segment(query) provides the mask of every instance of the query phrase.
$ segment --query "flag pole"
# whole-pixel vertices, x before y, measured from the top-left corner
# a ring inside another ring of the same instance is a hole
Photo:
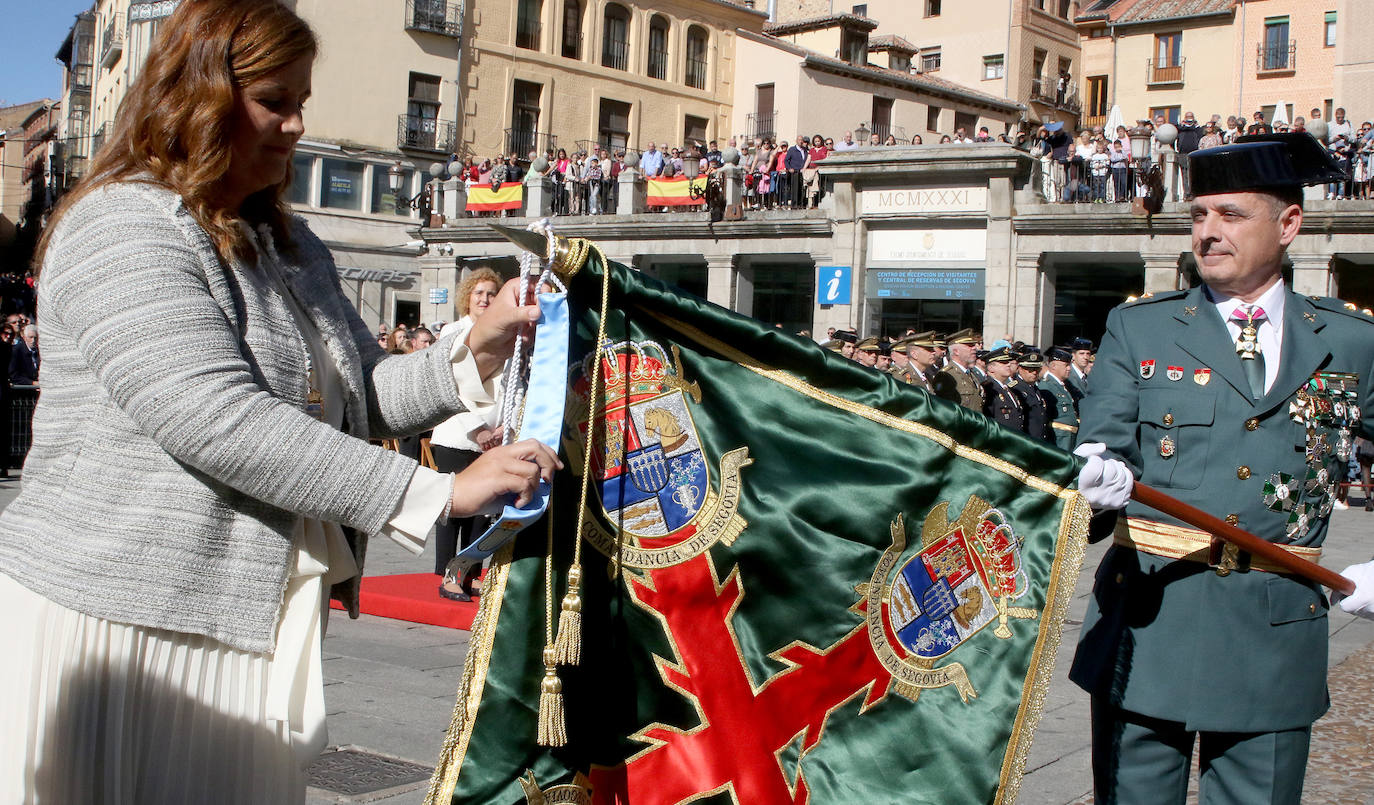
[[[1295,574],[1347,595],[1354,594],[1355,586],[1353,581],[1329,569],[1295,555],[1276,544],[1260,538],[1224,520],[1139,482],[1135,482],[1131,496],[1133,500],[1210,533]]]

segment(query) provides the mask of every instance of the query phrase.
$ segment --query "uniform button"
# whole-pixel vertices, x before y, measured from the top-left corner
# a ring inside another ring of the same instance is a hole
[[[1257,430],[1259,424],[1257,418],[1252,417],[1246,420],[1244,424],[1246,430],[1252,432]]]
[[[1244,465],[1240,465],[1237,470],[1237,477],[1241,480],[1248,480],[1251,476],[1251,471],[1249,467]]]
[[[1229,514],[1224,518],[1227,523],[1233,526],[1237,526],[1239,522],[1239,515],[1234,513]]]
[[[1314,613],[1315,613],[1316,609],[1316,607],[1315,603],[1311,603],[1310,605],[1309,603],[1309,612]]]
[[[1124,573],[1118,573],[1115,578],[1116,584],[1120,584],[1124,583]]]
[[[1174,418],[1172,414],[1166,413],[1163,417],[1162,421],[1164,425],[1168,426],[1173,424]]]

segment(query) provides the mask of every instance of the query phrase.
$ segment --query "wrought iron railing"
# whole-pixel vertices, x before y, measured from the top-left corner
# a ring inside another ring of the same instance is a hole
[[[406,29],[426,31],[456,38],[461,37],[461,5],[457,3],[450,3],[445,0],[406,0]]]
[[[688,58],[686,62],[686,82],[688,86],[699,89],[704,89],[706,86],[707,72],[707,61],[704,59],[692,58]]]
[[[776,128],[777,110],[769,112],[759,112],[746,114],[746,136],[753,138],[776,138]]]
[[[648,73],[651,78],[662,79],[666,79],[667,75],[668,57],[668,53],[666,49],[662,48],[655,48],[651,47],[648,52]]]
[[[622,39],[608,38],[603,41],[602,66],[620,70],[628,70],[628,43]]]
[[[102,67],[108,68],[117,62],[122,53],[125,33],[125,18],[123,13],[114,13],[110,18],[103,32],[101,40],[101,54],[100,63]]]
[[[541,155],[547,151],[552,150],[556,152],[558,142],[556,135],[531,129],[513,128],[507,128],[504,133],[505,153],[510,154],[516,154],[519,159],[526,159],[531,151]]]
[[[1176,64],[1162,63],[1152,60],[1147,60],[1147,75],[1149,84],[1182,84],[1184,80],[1184,69],[1185,59],[1179,58]]]
[[[566,58],[581,60],[583,36],[580,32],[565,31],[562,38],[561,52],[563,57]]]
[[[1257,71],[1261,72],[1280,71],[1291,71],[1296,69],[1296,43],[1282,45],[1257,45]]]
[[[536,50],[540,48],[542,25],[538,20],[519,18],[517,22],[516,33],[516,46],[525,49]]]
[[[453,153],[456,138],[456,125],[451,122],[402,114],[398,119],[398,147],[434,152]]]
[[[1063,79],[1046,77],[1032,79],[1031,86],[1031,100],[1075,113],[1081,110],[1081,103],[1076,82],[1070,79]]]
[[[93,65],[87,64],[77,64],[72,66],[69,74],[71,90],[75,92],[89,92],[92,87],[93,80],[92,79]]]

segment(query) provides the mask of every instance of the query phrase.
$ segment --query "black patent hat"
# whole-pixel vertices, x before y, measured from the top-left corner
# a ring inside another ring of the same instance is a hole
[[[1056,346],[1052,346],[1043,353],[1046,362],[1061,361],[1065,363],[1072,363],[1072,358],[1071,351],[1064,347]]]
[[[1291,189],[1313,184],[1345,180],[1345,174],[1335,160],[1317,140],[1305,131],[1278,134],[1241,136],[1229,144],[1192,152],[1190,156],[1191,188],[1194,196],[1234,192]]]

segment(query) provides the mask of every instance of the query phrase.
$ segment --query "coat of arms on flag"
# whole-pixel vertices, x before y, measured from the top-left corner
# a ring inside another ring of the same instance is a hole
[[[1072,487],[1079,468],[1076,458],[760,323],[706,303],[594,254],[568,284],[573,331],[563,443],[568,469],[556,476],[548,518],[493,556],[450,730],[430,791],[429,803],[533,803],[556,789],[562,798],[604,805],[932,801],[976,804],[1014,802],[1086,542],[1089,507]],[[582,626],[578,660],[551,660],[552,601],[570,602],[574,588]],[[551,663],[556,664],[567,743],[539,745]]]

